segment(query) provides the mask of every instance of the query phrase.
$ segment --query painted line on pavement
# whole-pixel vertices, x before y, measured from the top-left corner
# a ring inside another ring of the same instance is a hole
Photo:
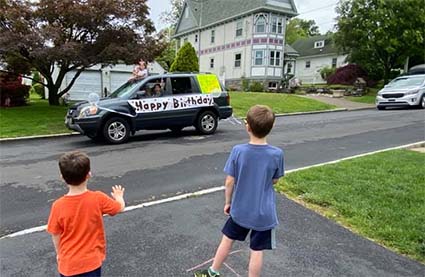
[[[224,186],[215,187],[194,192],[183,194],[168,198],[159,200],[142,203],[138,205],[130,206],[125,208],[123,212],[126,212],[142,208],[185,199],[193,197],[196,197],[224,190]],[[425,141],[420,141],[418,142],[400,146],[383,149],[379,150],[356,155],[327,162],[312,165],[285,171],[286,175],[287,174],[308,169],[336,163],[343,161],[350,160],[375,154],[388,151],[401,149],[408,148],[425,144]],[[12,238],[46,230],[47,225],[39,226],[27,229],[3,236],[0,239]]]

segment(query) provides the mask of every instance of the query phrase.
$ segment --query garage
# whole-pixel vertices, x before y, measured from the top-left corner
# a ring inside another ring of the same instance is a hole
[[[69,92],[70,100],[86,100],[88,95],[93,92],[101,96],[102,88],[101,71],[95,70],[87,70],[82,72],[74,84]],[[76,72],[69,72],[66,76],[64,82],[66,87],[71,81]]]

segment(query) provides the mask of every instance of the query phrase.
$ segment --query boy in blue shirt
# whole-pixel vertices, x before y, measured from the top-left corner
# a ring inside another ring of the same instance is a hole
[[[233,148],[225,166],[224,171],[227,175],[225,182],[225,198],[224,213],[230,216],[222,230],[223,235],[222,240],[217,250],[212,266],[206,270],[195,272],[195,277],[213,277],[220,276],[219,270],[227,257],[235,240],[244,241],[250,231],[250,244],[251,252],[249,266],[249,277],[260,276],[263,260],[263,250],[275,249],[275,228],[278,223],[276,211],[274,185],[284,174],[284,168],[283,151],[279,148],[267,144],[266,138],[274,125],[275,115],[268,106],[257,105],[250,108],[245,123],[250,139],[249,143],[237,145]]]

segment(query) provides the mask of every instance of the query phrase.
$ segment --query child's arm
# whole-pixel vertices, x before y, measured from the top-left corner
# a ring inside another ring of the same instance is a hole
[[[225,184],[225,200],[224,213],[227,215],[231,214],[230,213],[231,202],[233,191],[235,178],[229,175],[226,177]]]
[[[125,207],[125,202],[123,197],[125,189],[125,188],[120,185],[117,185],[112,187],[112,191],[111,194],[114,199],[120,203],[121,207],[121,211],[123,211]]]
[[[59,254],[59,248],[60,234],[52,234],[52,239],[55,250],[57,257]]]

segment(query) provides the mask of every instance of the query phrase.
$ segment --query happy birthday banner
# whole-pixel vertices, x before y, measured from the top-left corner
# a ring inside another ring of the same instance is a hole
[[[189,95],[169,97],[153,98],[142,99],[136,100],[128,100],[128,103],[135,109],[136,113],[145,113],[167,111],[186,109],[192,108],[214,106],[214,101],[213,96],[209,94],[201,94],[197,95]]]

